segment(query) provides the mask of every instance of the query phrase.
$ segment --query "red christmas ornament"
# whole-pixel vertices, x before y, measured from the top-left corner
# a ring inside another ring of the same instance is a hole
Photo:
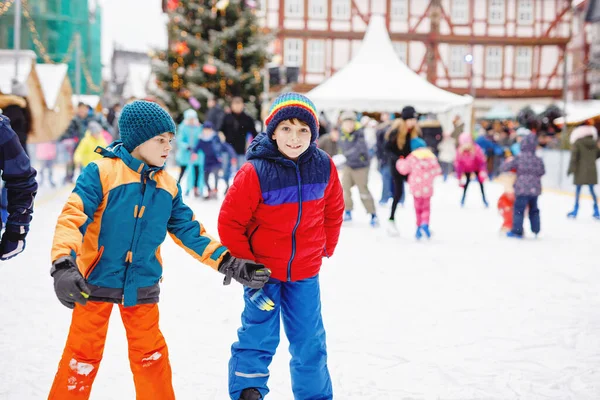
[[[215,65],[211,64],[204,64],[202,70],[206,73],[212,75],[216,74],[217,70],[217,68]]]
[[[174,49],[176,53],[182,56],[183,56],[187,55],[190,51],[190,50],[186,42],[179,42],[175,44]]]
[[[179,5],[179,0],[169,0],[167,3],[167,10],[170,12],[174,11]]]

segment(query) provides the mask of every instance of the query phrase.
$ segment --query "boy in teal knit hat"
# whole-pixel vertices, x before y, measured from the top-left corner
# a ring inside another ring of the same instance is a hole
[[[226,275],[224,284],[228,284],[232,278],[249,287],[261,289],[271,273],[260,264],[231,256],[230,251],[207,234],[202,224],[195,220],[192,210],[184,204],[179,185],[163,168],[170,150],[176,127],[169,114],[156,103],[136,101],[124,106],[119,122],[121,141],[114,142],[108,147],[95,149],[103,158],[89,164],[83,171],[58,220],[53,243],[51,272],[57,297],[63,305],[73,310],[71,326],[64,352],[48,399],[88,399],[101,360],[110,316],[114,303],[118,304],[128,337],[130,363],[138,399],[174,400],[167,346],[158,326],[158,302],[163,269],[160,247],[167,233],[194,258]]]

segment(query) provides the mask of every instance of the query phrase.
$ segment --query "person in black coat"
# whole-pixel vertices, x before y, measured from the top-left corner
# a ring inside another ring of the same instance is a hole
[[[234,97],[231,103],[231,113],[226,115],[223,120],[221,130],[225,136],[226,142],[230,144],[236,152],[237,156],[236,163],[238,170],[245,161],[246,145],[247,135],[250,134],[252,139],[258,135],[255,126],[255,122],[253,118],[244,112],[244,103],[242,97]]]

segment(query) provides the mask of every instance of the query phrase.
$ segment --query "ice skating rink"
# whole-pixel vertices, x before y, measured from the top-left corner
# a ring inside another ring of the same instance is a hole
[[[582,201],[579,219],[569,221],[565,216],[572,206],[572,197],[546,192],[540,198],[542,233],[538,239],[517,240],[500,237],[498,232],[501,222],[495,207],[501,188],[487,183],[490,209],[483,208],[477,186],[472,187],[464,209],[459,208],[460,192],[455,180],[445,184],[438,181],[432,204],[432,240],[417,242],[414,238],[414,216],[411,197],[397,215],[401,237],[388,237],[384,228],[372,229],[360,204],[356,207],[353,224],[344,226],[335,256],[325,261],[321,274],[323,310],[328,337],[329,363],[336,399],[405,400],[534,400],[600,400],[600,222],[592,220],[591,200]],[[0,265],[0,400],[38,400],[46,398],[67,336],[71,313],[56,300],[49,271],[53,229],[69,190],[40,191],[25,253]],[[165,268],[160,305],[162,330],[169,346],[177,399],[227,399],[227,366],[230,345],[236,338],[242,305],[240,285],[222,286],[222,275],[196,262],[168,238],[162,249]],[[136,398],[128,362],[125,333],[116,307],[112,316],[104,357],[92,394],[93,400],[124,400]],[[269,400],[293,400],[289,376],[287,344],[284,335],[271,368]],[[215,236],[219,202],[187,198],[197,217]],[[379,208],[381,221],[386,221],[388,208]]]

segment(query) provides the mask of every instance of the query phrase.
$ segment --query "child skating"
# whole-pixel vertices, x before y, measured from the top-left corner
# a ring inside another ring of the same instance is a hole
[[[414,201],[417,228],[415,236],[418,241],[424,235],[431,238],[430,225],[429,227],[431,210],[430,203],[434,190],[434,179],[443,173],[434,153],[427,147],[425,141],[421,138],[415,138],[411,140],[411,147],[412,151],[407,158],[398,160],[396,165],[399,173],[403,175],[408,175],[408,181]]]
[[[486,159],[481,147],[474,142],[470,134],[466,132],[459,135],[459,145],[455,162],[455,170],[460,184],[463,188],[463,195],[461,201],[461,206],[464,206],[467,192],[472,176],[478,180],[480,187],[484,205],[488,208],[488,203],[485,196],[485,192],[483,183],[487,177],[486,163]]]
[[[318,134],[318,114],[312,101],[298,93],[286,93],[274,100],[266,122],[266,132],[259,135],[252,143],[247,153],[248,162],[242,166],[224,200],[218,221],[220,238],[235,256],[252,260],[263,264],[272,271],[271,280],[260,291],[244,289],[245,307],[242,316],[242,326],[238,331],[238,341],[232,345],[232,356],[229,363],[229,393],[232,400],[256,400],[264,398],[268,392],[269,366],[279,343],[281,319],[290,345],[292,390],[296,399],[328,400],[333,398],[332,385],[328,370],[325,331],[321,315],[319,273],[323,257],[330,257],[335,251],[343,218],[344,206],[343,192],[336,169],[330,157],[315,144]]]
[[[497,207],[499,213],[503,220],[501,228],[501,233],[505,234],[512,229],[515,199],[514,185],[516,180],[516,174],[511,172],[509,172],[500,174],[495,181],[504,186],[504,191],[498,200]]]
[[[158,323],[159,284],[163,271],[160,247],[167,233],[194,258],[226,275],[225,284],[232,279],[254,288],[260,288],[268,279],[270,272],[258,263],[233,257],[223,245],[210,237],[195,218],[191,209],[183,203],[181,189],[174,178],[163,170],[176,126],[168,113],[155,103],[135,100],[124,107],[118,124],[122,141],[113,142],[107,149],[96,149],[104,158],[92,162],[83,170],[58,220],[53,242],[51,275],[54,279],[54,288],[59,301],[73,311],[69,335],[49,396],[53,400],[88,399],[101,361],[111,312],[114,304],[118,304],[128,340],[130,364],[138,400],[154,399],[167,400],[174,399],[168,350]]]
[[[531,231],[537,236],[540,231],[540,212],[538,206],[538,198],[542,191],[541,184],[541,178],[545,173],[545,168],[542,159],[535,155],[535,151],[537,146],[537,136],[532,133],[523,139],[521,143],[521,152],[515,157],[506,161],[499,169],[503,172],[514,170],[516,173],[516,180],[514,185],[515,191],[515,202],[512,228],[507,234],[508,237],[519,238],[523,238],[523,226],[525,210],[527,207],[531,226]]]

